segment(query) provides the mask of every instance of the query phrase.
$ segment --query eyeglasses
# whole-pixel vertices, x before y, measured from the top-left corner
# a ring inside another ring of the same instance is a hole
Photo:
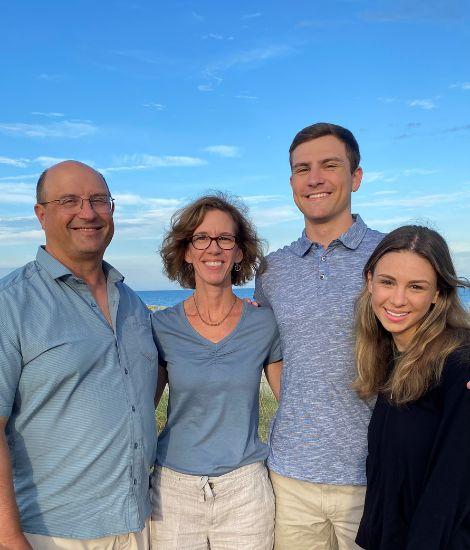
[[[108,195],[98,195],[88,198],[72,195],[70,195],[62,198],[44,202],[37,203],[44,206],[51,203],[57,203],[60,209],[74,213],[78,213],[83,207],[83,202],[87,200],[93,210],[98,213],[110,213],[113,207],[114,199]]]
[[[216,237],[211,237],[207,235],[193,235],[189,240],[195,249],[200,250],[204,250],[210,247],[212,241],[216,241],[216,242],[220,249],[225,250],[230,250],[234,248],[236,243],[236,236],[230,235],[220,235]]]

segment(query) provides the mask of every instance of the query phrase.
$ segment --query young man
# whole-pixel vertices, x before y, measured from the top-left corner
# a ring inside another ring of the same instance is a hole
[[[0,281],[0,547],[13,550],[61,548],[74,549],[126,547],[141,550],[149,548],[149,476],[155,460],[156,436],[153,400],[156,386],[157,354],[152,335],[148,310],[115,269],[103,260],[103,255],[113,235],[113,201],[104,178],[89,166],[68,160],[48,169],[38,181],[35,211],[45,233],[46,245],[39,248],[36,259]]]
[[[358,398],[350,386],[355,376],[353,322],[354,301],[362,286],[362,270],[367,259],[383,237],[381,233],[368,229],[359,216],[351,214],[351,194],[359,189],[362,176],[358,143],[350,131],[334,124],[317,123],[302,130],[296,135],[290,148],[291,184],[294,200],[305,219],[305,229],[299,240],[267,256],[267,270],[256,279],[255,301],[273,308],[280,330],[284,359],[280,403],[270,438],[271,450],[268,462],[276,498],[275,546],[278,550],[357,549],[354,541],[362,513],[365,490],[365,465],[367,450],[367,428],[372,408]]]

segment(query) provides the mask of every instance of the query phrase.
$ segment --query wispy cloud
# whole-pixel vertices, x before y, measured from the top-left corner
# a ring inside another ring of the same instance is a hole
[[[464,82],[460,83],[455,83],[449,86],[449,88],[454,89],[466,90],[470,90],[470,82]]]
[[[30,114],[34,115],[41,116],[49,118],[58,118],[66,116],[62,113],[58,112],[44,112],[34,111]]]
[[[158,103],[153,102],[150,102],[142,104],[143,107],[150,108],[158,111],[162,111],[166,109],[165,105]]]
[[[40,165],[45,168],[47,168],[53,165],[66,160],[68,159],[64,158],[48,156],[40,156],[35,158],[32,162],[36,163]],[[91,163],[86,163],[89,164]]]
[[[32,124],[17,122],[10,123],[0,122],[0,132],[9,135],[13,135],[34,138],[61,138],[74,139],[79,138],[97,133],[98,128],[89,122],[67,121],[63,121],[47,124]]]
[[[269,207],[265,207],[258,209],[254,209],[250,212],[252,217],[256,222],[257,227],[266,227],[289,221],[298,220],[300,216],[298,209],[291,205],[279,205],[281,206]]]
[[[235,96],[236,99],[251,100],[257,100],[258,98],[257,96],[251,95],[244,93],[240,93]]]
[[[27,204],[31,205],[34,204],[35,190],[35,185],[15,182],[16,183],[0,183],[0,204]]]
[[[406,169],[403,171],[403,175],[406,176],[424,176],[436,174],[437,172],[436,170],[417,168],[414,168],[410,169]]]
[[[424,110],[432,110],[437,108],[437,106],[435,102],[431,99],[413,99],[415,100],[411,100],[407,101],[408,106],[420,108]]]
[[[446,204],[469,200],[470,196],[470,190],[466,191],[457,191],[453,193],[422,195],[398,198],[394,197],[386,200],[386,198],[368,201],[357,201],[356,206],[361,208],[368,207],[397,207],[422,208],[431,207],[437,204]]]
[[[187,156],[158,156],[146,154],[133,154],[129,155],[123,155],[116,158],[113,166],[98,169],[103,173],[150,169],[164,167],[188,167],[201,166],[207,164],[205,160],[200,158]]]
[[[26,159],[21,158],[17,159],[6,157],[0,156],[0,164],[11,165],[11,166],[20,167],[26,167],[29,161]]]
[[[42,73],[38,75],[38,77],[39,79],[47,81],[59,81],[63,79],[64,77],[64,75],[58,74]]]
[[[256,12],[252,13],[244,14],[241,19],[244,20],[254,19],[257,18],[261,17],[262,14],[259,12]]]
[[[214,145],[210,146],[204,147],[204,151],[223,157],[231,158],[240,156],[240,148],[236,146],[230,145]]]

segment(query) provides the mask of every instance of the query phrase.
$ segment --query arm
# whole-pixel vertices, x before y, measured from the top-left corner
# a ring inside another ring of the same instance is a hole
[[[453,360],[454,364],[446,365],[442,380],[442,415],[429,464],[426,484],[411,522],[406,550],[439,550],[452,547],[452,538],[459,535],[458,529],[464,518],[470,514],[470,502],[468,496],[470,492],[470,432],[468,425],[470,414],[470,394],[465,386],[470,374],[470,364],[462,365]]]
[[[31,547],[25,537],[21,529],[18,509],[16,504],[12,478],[12,470],[8,446],[5,435],[5,427],[8,419],[4,417],[0,417],[0,549],[11,550],[31,550]]]
[[[277,401],[279,401],[280,393],[280,389],[282,369],[283,364],[282,360],[272,363],[271,363],[264,368],[265,375],[269,385]]]
[[[159,403],[164,390],[166,385],[168,381],[168,377],[166,367],[161,363],[159,363],[158,370],[157,386],[156,390],[155,399],[155,407],[157,407]]]

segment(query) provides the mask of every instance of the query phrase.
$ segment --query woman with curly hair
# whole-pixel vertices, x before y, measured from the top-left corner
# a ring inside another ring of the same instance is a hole
[[[278,331],[272,311],[267,308],[257,308],[239,299],[232,290],[232,285],[241,285],[252,278],[262,259],[261,244],[241,205],[236,205],[223,194],[201,197],[175,214],[160,251],[167,277],[195,291],[187,300],[163,311],[154,312],[152,320],[160,358],[157,401],[167,382],[169,386],[168,420],[158,440],[157,457],[158,467],[152,479],[152,542],[156,549],[248,548],[254,550],[270,550],[273,545],[274,497],[264,462],[269,450],[258,438],[259,398],[260,379],[263,368],[274,393],[278,398],[282,357]]]
[[[361,547],[370,550],[461,550],[470,548],[470,393],[466,387],[470,374],[470,324],[468,312],[463,308],[457,292],[459,286],[469,286],[467,282],[457,278],[447,245],[437,232],[422,226],[404,226],[390,233],[381,241],[364,268],[365,286],[357,301],[356,322],[357,334],[356,355],[358,374],[355,387],[364,400],[379,394],[369,427],[367,470],[367,489],[364,512],[356,540]]]

